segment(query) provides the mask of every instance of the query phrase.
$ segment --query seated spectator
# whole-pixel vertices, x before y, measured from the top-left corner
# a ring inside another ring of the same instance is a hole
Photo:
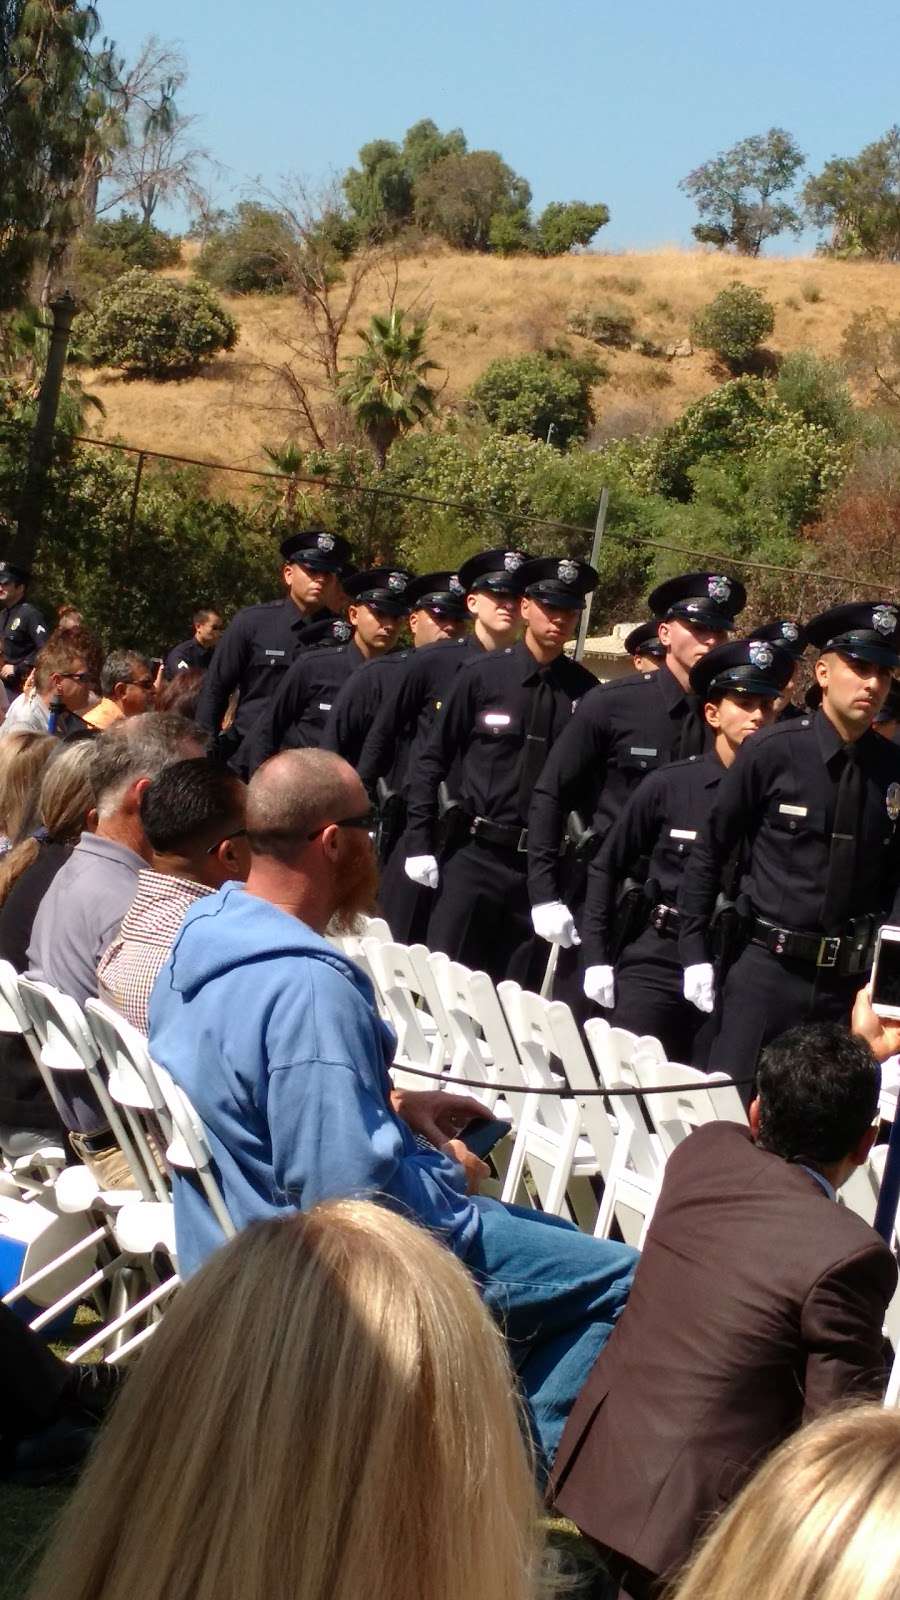
[[[27,950],[37,909],[54,876],[69,857],[80,834],[97,826],[89,774],[91,743],[82,741],[56,748],[44,772],[40,792],[39,810],[41,826],[0,860],[0,959],[10,962],[19,974],[27,967]],[[6,1129],[61,1130],[60,1116],[50,1099],[27,1046],[19,1035],[1,1034],[0,1039],[0,1124]]]
[[[675,1590],[671,1600],[839,1600],[896,1600],[900,1562],[900,1413],[866,1405],[822,1419],[785,1442],[750,1481],[729,1510],[717,1522]]]
[[[148,997],[189,907],[230,880],[246,880],[250,862],[245,830],[245,786],[235,775],[203,758],[178,761],[165,768],[145,790],[140,803],[141,821],[151,852],[151,865],[139,871],[136,895],[123,919],[120,930],[101,959],[98,970],[99,996],[117,1007],[134,1027],[146,1034]]]
[[[83,627],[83,614],[73,605],[69,603],[59,606],[57,616],[57,631],[65,631]]]
[[[30,835],[39,822],[38,811],[40,787],[45,767],[59,747],[58,741],[48,734],[21,730],[0,743],[0,831],[4,840],[3,851],[7,852]]]
[[[316,750],[289,750],[261,765],[247,790],[247,826],[252,863],[246,887],[230,884],[191,907],[150,998],[150,1051],[187,1091],[207,1130],[231,1215],[238,1226],[335,1197],[375,1194],[429,1228],[466,1263],[508,1336],[545,1458],[551,1459],[569,1406],[625,1303],[637,1254],[628,1247],[585,1235],[560,1218],[467,1194],[465,1158],[471,1174],[487,1171],[453,1136],[485,1110],[477,1101],[437,1091],[393,1093],[389,1073],[396,1037],[378,1015],[370,983],[356,965],[323,938],[328,925],[347,926],[357,913],[371,909],[378,880],[369,801],[359,776],[340,757]],[[222,1242],[222,1233],[200,1191],[190,1180],[176,1175],[174,1191],[180,1270],[188,1274]],[[440,1146],[422,1148],[414,1132]]]
[[[762,1052],[749,1128],[721,1121],[697,1129],[671,1155],[625,1313],[573,1408],[556,1460],[553,1503],[607,1552],[611,1572],[637,1600],[683,1563],[710,1517],[730,1501],[761,1459],[802,1423],[845,1398],[882,1394],[885,1380],[881,1326],[897,1283],[897,1266],[885,1242],[857,1214],[835,1203],[837,1190],[866,1159],[874,1141],[881,1073],[869,1045],[833,1023],[813,1023],[787,1031]]]
[[[82,628],[66,631],[57,631],[49,638],[37,657],[30,684],[11,704],[0,733],[0,738],[7,738],[17,729],[47,733],[53,715],[54,731],[62,735],[70,732],[84,721],[93,699],[92,690],[99,667],[99,651],[95,640]]]
[[[215,648],[224,630],[224,622],[221,616],[214,608],[200,607],[194,613],[192,619],[192,637],[173,648],[166,656],[163,669],[165,680],[172,680],[178,674],[194,670],[204,673],[209,665]]]
[[[97,993],[97,965],[133,899],[140,869],[149,862],[150,853],[140,816],[140,799],[151,780],[170,762],[204,753],[193,728],[180,717],[150,713],[118,723],[91,744],[90,775],[97,815],[96,831],[83,833],[71,855],[54,878],[36,913],[28,953],[28,976],[47,981],[82,1004]],[[127,1169],[92,1093],[77,1074],[67,1095],[60,1078],[60,1106],[76,1153],[90,1166],[105,1187],[116,1187]]]
[[[541,1591],[542,1543],[534,1485],[506,1352],[458,1262],[411,1223],[364,1203],[344,1201],[283,1221],[259,1223],[228,1244],[178,1293],[128,1381],[34,1581],[30,1600],[369,1600],[534,1600]]]
[[[104,729],[119,720],[140,715],[154,708],[155,694],[155,679],[150,659],[138,652],[126,650],[115,650],[106,657],[100,673],[101,698],[98,704],[86,713],[84,720],[93,728]]]
[[[203,684],[204,672],[197,667],[187,670],[180,670],[168,681],[163,684],[156,697],[156,708],[161,711],[174,711],[192,721],[196,721],[196,713]]]
[[[103,1363],[67,1364],[52,1353],[40,1335],[33,1333],[12,1310],[0,1303],[0,1477],[35,1486],[65,1481],[76,1473],[94,1440],[97,1426],[121,1385],[122,1370]]]

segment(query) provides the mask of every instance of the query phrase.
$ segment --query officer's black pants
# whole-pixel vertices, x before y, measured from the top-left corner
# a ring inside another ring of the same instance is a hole
[[[737,1079],[750,1079],[754,1074],[760,1052],[766,1044],[789,1028],[813,1020],[849,1024],[855,995],[866,981],[865,974],[839,976],[829,969],[815,967],[812,963],[783,960],[759,946],[749,944],[728,972],[721,999],[721,1019],[710,1052],[709,1069],[725,1071]],[[752,1092],[749,1085],[740,1090],[746,1104]]]
[[[425,940],[429,917],[434,901],[434,893],[414,883],[405,873],[404,864],[409,853],[404,834],[391,851],[382,869],[378,901],[380,912],[388,923],[394,941],[405,944],[419,943]]]
[[[474,970],[484,970],[497,982],[511,976],[527,984],[533,982],[533,974],[523,956],[523,949],[530,953],[540,947],[546,954],[550,947],[534,939],[526,879],[527,858],[524,853],[502,847],[488,846],[474,839],[461,846],[441,866],[441,881],[427,931],[428,948],[443,952]],[[511,960],[516,953],[516,971]]]
[[[608,1016],[611,1023],[640,1035],[652,1035],[661,1042],[669,1060],[684,1064],[691,1064],[695,1039],[703,1020],[702,1014],[683,998],[683,969],[679,960],[677,941],[660,935],[654,927],[648,927],[623,952],[616,966],[616,1004]]]

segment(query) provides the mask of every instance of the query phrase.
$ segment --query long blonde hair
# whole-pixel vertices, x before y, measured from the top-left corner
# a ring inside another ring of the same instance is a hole
[[[872,1406],[859,1406],[833,1415],[792,1436],[763,1466],[721,1518],[671,1594],[673,1600],[859,1600],[897,1600],[900,1595],[900,1412]]]
[[[88,812],[94,803],[90,781],[91,741],[83,739],[57,748],[44,769],[40,786],[39,815],[48,840],[60,844],[74,844],[85,827]],[[16,882],[39,856],[41,847],[34,835],[29,835],[0,857],[0,907],[4,904]]]
[[[347,1200],[251,1227],[227,1245],[180,1291],[126,1387],[38,1574],[31,1600],[460,1600],[530,1600],[539,1584],[540,1542],[536,1492],[505,1346],[463,1266],[424,1230],[381,1207]]]
[[[43,770],[52,755],[59,747],[59,741],[47,733],[25,730],[15,730],[7,734],[0,742],[0,829],[15,845],[37,825],[38,800]]]

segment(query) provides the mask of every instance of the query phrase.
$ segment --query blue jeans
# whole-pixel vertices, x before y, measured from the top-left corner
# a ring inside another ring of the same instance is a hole
[[[551,1466],[571,1407],[626,1303],[639,1253],[626,1245],[584,1234],[562,1218],[481,1198],[477,1203],[481,1218],[481,1230],[465,1258],[487,1305],[505,1334],[512,1359],[527,1405],[544,1472]]]

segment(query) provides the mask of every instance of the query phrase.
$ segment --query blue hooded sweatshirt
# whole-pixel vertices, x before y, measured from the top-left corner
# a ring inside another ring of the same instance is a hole
[[[206,1129],[226,1204],[237,1226],[336,1197],[379,1197],[440,1234],[457,1254],[465,1255],[479,1231],[479,1210],[466,1194],[463,1169],[435,1150],[421,1148],[390,1106],[388,1069],[395,1046],[394,1033],[378,1016],[370,982],[358,967],[299,920],[232,883],[190,907],[149,1003],[150,1053],[186,1091]],[[192,1273],[223,1240],[223,1234],[192,1175],[176,1175],[174,1182],[176,1233],[181,1275]]]

